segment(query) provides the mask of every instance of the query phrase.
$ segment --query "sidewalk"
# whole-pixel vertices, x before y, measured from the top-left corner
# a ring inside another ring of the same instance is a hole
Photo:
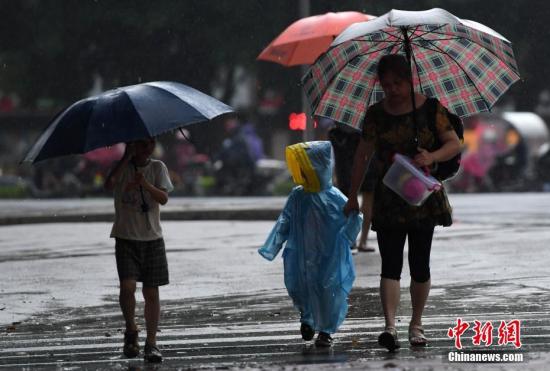
[[[28,224],[33,223],[50,223],[98,221],[105,221],[112,222],[114,218],[114,211],[113,200],[109,198],[91,198],[89,199],[47,199],[41,200],[37,199],[23,200],[0,200],[0,225]],[[161,207],[162,220],[275,220],[283,207],[287,197],[198,197],[180,198],[171,198],[168,204]]]
[[[408,267],[403,270],[402,301],[398,315],[398,329],[403,348],[392,355],[376,345],[376,337],[383,325],[377,287],[380,261],[377,252],[355,255],[357,278],[351,294],[349,315],[335,338],[335,346],[329,350],[318,349],[300,339],[297,315],[283,287],[281,261],[266,262],[256,256],[255,247],[262,240],[275,219],[264,222],[240,221],[166,222],[166,229],[172,240],[170,258],[175,278],[169,286],[176,288],[176,295],[163,301],[163,315],[159,340],[166,361],[160,366],[148,366],[140,359],[128,360],[121,355],[122,321],[117,301],[114,277],[80,284],[91,293],[99,283],[108,282],[108,292],[101,305],[78,305],[49,310],[47,301],[43,311],[27,320],[7,325],[0,334],[0,369],[151,369],[158,370],[196,369],[311,370],[355,370],[374,369],[415,370],[542,370],[550,361],[550,286],[548,242],[550,238],[550,195],[542,194],[501,195],[453,195],[451,200],[455,208],[455,226],[436,230],[432,255],[433,286],[424,317],[426,335],[431,339],[430,348],[412,350],[407,343],[407,327],[410,316]],[[247,213],[253,221],[268,211],[278,214],[285,198],[239,199],[172,200],[173,216],[203,207],[217,217],[225,212]],[[76,219],[85,215],[107,215],[110,200],[73,201],[17,204],[2,207],[1,218],[62,215]],[[450,351],[455,351],[454,339],[447,336],[449,328],[456,326],[459,317],[471,326],[462,336],[463,351],[487,352],[511,355],[521,354],[525,361],[518,363],[451,363],[447,360]],[[78,267],[93,266],[92,262],[104,260],[110,250],[98,252],[96,260],[74,260],[74,251],[49,253],[46,260],[37,252],[34,259],[19,262],[17,255],[0,266],[4,273],[30,262],[36,264],[34,270],[46,264],[65,270],[63,263]],[[499,323],[520,320],[522,346],[518,349],[510,342],[499,346]],[[34,240],[26,231],[42,227],[57,237],[55,225],[1,226],[3,236],[20,235],[22,245]],[[491,345],[473,345],[475,319],[484,324],[490,321],[494,327]],[[221,293],[206,296],[184,295],[184,287],[200,283],[207,287],[221,287]],[[34,290],[38,292],[51,283],[38,278]],[[92,238],[105,223],[92,223]],[[93,245],[106,238],[102,234],[87,242]],[[140,318],[144,307],[140,301],[137,312]],[[210,265],[203,266],[204,261],[215,258]],[[10,245],[16,255],[17,245]],[[18,281],[7,280],[14,286]],[[14,234],[6,233],[16,227]]]

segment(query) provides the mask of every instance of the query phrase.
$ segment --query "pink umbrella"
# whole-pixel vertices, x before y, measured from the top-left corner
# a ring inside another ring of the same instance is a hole
[[[107,166],[111,164],[111,163],[120,159],[124,153],[125,149],[125,145],[123,143],[119,143],[112,146],[99,148],[84,154],[84,158],[89,161],[97,164],[101,166]]]

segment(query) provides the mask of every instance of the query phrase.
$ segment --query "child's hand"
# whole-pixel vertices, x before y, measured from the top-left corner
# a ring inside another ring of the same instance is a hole
[[[359,211],[359,205],[357,199],[357,197],[350,197],[344,207],[343,211],[346,216],[350,216],[348,215],[353,211]]]

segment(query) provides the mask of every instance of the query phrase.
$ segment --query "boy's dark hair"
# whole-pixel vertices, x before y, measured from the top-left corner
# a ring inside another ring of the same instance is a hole
[[[411,70],[410,66],[405,56],[400,54],[390,54],[384,56],[380,58],[377,68],[377,74],[379,79],[381,79],[389,72],[393,73],[402,79],[410,81],[412,77]]]

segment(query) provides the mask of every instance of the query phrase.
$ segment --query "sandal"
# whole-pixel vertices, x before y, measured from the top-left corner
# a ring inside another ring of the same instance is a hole
[[[384,331],[379,335],[378,340],[378,344],[384,347],[390,351],[391,352],[392,352],[397,349],[401,347],[400,346],[397,336],[397,332],[395,328],[396,327],[386,327]]]
[[[140,351],[139,347],[138,336],[138,331],[135,331],[131,332],[127,330],[124,334],[124,341],[123,354],[128,358],[134,358],[138,356]]]
[[[411,325],[413,324],[409,325],[409,333],[408,331],[410,345],[412,346],[416,346],[421,347],[427,346],[428,342],[428,340],[424,334],[424,329],[422,325]]]
[[[144,360],[147,362],[154,363],[158,363],[162,362],[163,358],[162,359],[162,354],[156,344],[154,345],[150,344],[146,341],[144,349]]]
[[[358,251],[361,252],[374,252],[375,250],[375,248],[365,245],[359,245],[357,248]]]

